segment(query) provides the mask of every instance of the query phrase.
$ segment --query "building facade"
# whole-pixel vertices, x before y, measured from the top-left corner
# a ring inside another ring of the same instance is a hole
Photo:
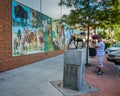
[[[63,14],[68,14],[70,9],[64,6],[60,7],[62,6],[58,6],[58,4],[60,0],[50,0],[52,1],[48,0],[33,0],[35,1],[31,0],[14,0],[21,3],[31,8],[33,8],[33,9],[46,15],[56,19],[56,18],[60,18]]]
[[[32,12],[37,11],[37,14],[44,17],[49,18],[57,18],[61,16],[61,10],[59,7],[58,8],[56,3],[56,7],[55,7],[51,5],[55,3],[51,2],[53,1],[47,2],[49,0],[43,0],[39,1],[39,5],[38,3],[34,3],[33,0],[16,0],[17,1],[9,0],[0,0],[1,4],[0,2],[0,72],[6,71],[8,70],[22,66],[33,63],[34,62],[45,59],[61,54],[64,52],[64,48],[57,50],[53,50],[40,52],[28,54],[16,55],[12,53],[14,52],[16,47],[14,47],[19,45],[19,43],[16,43],[16,45],[14,45],[15,43],[15,39],[16,41],[18,40],[14,38],[15,36],[16,35],[16,37],[21,37],[17,35],[14,30],[14,26],[15,27],[18,25],[17,29],[21,23],[22,25],[19,27],[23,26],[21,27],[27,26],[23,22],[24,18],[20,19],[20,15],[16,15],[17,20],[16,18],[14,21],[13,16],[13,12],[12,7],[13,9],[13,3],[11,2],[17,2],[18,5],[20,2],[20,6],[22,4],[27,8],[29,8],[33,10]],[[47,7],[47,4],[60,11],[58,11],[52,10],[51,12],[50,7]],[[21,46],[23,46],[18,48],[21,48],[25,49],[27,48],[22,45],[26,43],[21,43]],[[48,24],[46,28],[50,29],[49,24]],[[62,28],[58,28],[57,30],[61,31]],[[27,33],[28,32],[24,30],[23,33]],[[18,35],[20,32],[21,31],[18,31]],[[27,3],[24,1],[28,1]],[[28,33],[32,33],[31,31]],[[34,35],[37,37],[35,33]],[[14,9],[16,6],[15,4]],[[35,7],[31,6],[34,5]],[[14,32],[14,36],[13,33],[13,31]],[[24,38],[23,41],[25,41]],[[48,42],[46,43],[47,45],[48,43]],[[17,19],[19,18],[20,20]],[[37,34],[36,30],[35,31]],[[45,42],[43,43],[45,44]],[[34,0],[35,1],[37,0]],[[30,5],[31,4],[33,5]],[[56,12],[58,13],[55,13]],[[47,19],[49,21],[50,19],[49,20]],[[32,47],[31,48],[32,50]]]

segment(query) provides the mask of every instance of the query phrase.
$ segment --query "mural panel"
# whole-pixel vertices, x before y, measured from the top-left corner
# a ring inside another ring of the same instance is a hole
[[[13,0],[12,3],[12,55],[15,56],[25,55],[29,54],[33,54],[38,53],[51,51],[55,49],[53,45],[53,41],[52,26],[52,18],[49,17],[34,10],[19,3]]]
[[[52,31],[53,45],[55,50],[59,50],[64,48],[64,34],[63,36],[64,31],[64,27],[58,24],[58,22],[54,21],[52,23]]]

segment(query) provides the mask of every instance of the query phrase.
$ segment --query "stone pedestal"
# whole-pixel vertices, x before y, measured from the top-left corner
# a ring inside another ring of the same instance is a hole
[[[83,49],[69,50],[65,50],[64,55],[64,66],[63,81],[63,88],[67,88],[69,89],[76,90],[80,91],[83,85],[84,81],[84,68],[86,61],[86,50],[84,47]]]

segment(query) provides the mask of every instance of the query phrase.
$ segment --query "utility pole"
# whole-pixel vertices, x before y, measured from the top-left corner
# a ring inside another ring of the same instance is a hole
[[[42,0],[40,0],[40,13],[42,10]]]

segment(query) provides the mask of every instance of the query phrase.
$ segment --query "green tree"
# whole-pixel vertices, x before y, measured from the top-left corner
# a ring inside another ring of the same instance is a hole
[[[118,40],[116,41],[120,41],[120,25],[119,24],[117,25],[113,25],[113,29],[114,33],[113,39]]]
[[[96,28],[97,26],[102,27],[106,27],[106,23],[108,25],[118,23],[119,25],[120,21],[120,12],[119,7],[120,3],[119,0],[60,0],[60,1],[59,5],[62,6],[73,7],[73,11],[72,9],[69,15],[62,16],[64,17],[61,19],[65,20],[63,21],[70,25],[74,25],[78,24],[80,26],[87,28],[88,33],[87,40],[88,38],[87,47],[87,54],[86,52],[87,57],[86,61],[88,65],[88,55],[89,39],[89,33],[90,27]]]

